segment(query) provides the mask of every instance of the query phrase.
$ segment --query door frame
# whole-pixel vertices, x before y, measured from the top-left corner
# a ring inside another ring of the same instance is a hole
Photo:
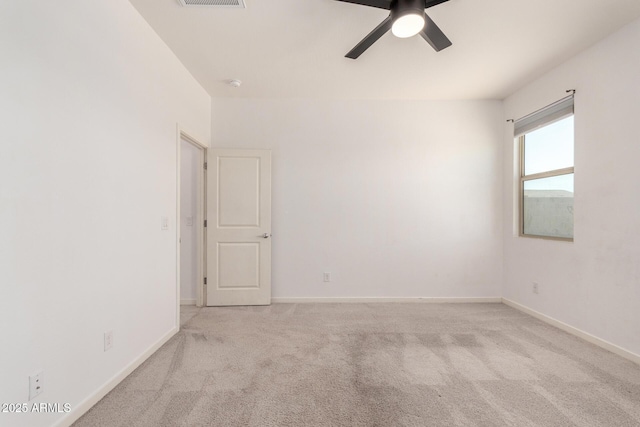
[[[177,126],[176,149],[176,305],[176,327],[180,330],[181,280],[181,192],[181,141],[184,140],[193,145],[201,151],[202,168],[198,174],[198,186],[200,190],[197,205],[196,220],[196,234],[200,236],[197,240],[197,274],[200,279],[197,287],[197,297],[196,306],[202,307],[204,299],[204,278],[206,274],[206,234],[204,224],[206,220],[206,171],[205,167],[208,146],[201,142],[186,131],[178,124]]]

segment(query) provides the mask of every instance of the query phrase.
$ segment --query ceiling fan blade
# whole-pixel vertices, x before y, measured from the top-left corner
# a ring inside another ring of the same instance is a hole
[[[390,15],[370,33],[359,43],[349,52],[344,56],[348,58],[356,59],[382,36],[391,29],[392,25],[392,20]]]
[[[392,0],[337,0],[339,1],[356,4],[373,7],[389,10],[391,9]],[[441,0],[446,1],[448,0]]]
[[[429,8],[448,1],[450,0],[427,0],[426,3],[425,8],[427,9]]]
[[[432,46],[435,51],[440,51],[452,45],[452,43],[440,29],[430,17],[425,14],[425,18],[426,22],[424,29],[419,34]]]

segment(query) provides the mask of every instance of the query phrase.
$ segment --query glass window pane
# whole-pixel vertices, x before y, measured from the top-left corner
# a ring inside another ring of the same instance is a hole
[[[569,238],[573,238],[574,179],[574,173],[552,177],[526,181],[524,183],[523,216],[524,234],[540,236]]]
[[[524,154],[524,173],[527,175],[555,170],[574,166],[574,117],[570,116],[566,118],[536,130],[525,135]]]

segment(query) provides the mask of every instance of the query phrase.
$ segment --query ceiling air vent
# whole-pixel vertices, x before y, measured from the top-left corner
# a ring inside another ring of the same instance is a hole
[[[179,0],[180,4],[185,7],[198,6],[204,6],[220,8],[246,8],[245,1],[243,0]]]

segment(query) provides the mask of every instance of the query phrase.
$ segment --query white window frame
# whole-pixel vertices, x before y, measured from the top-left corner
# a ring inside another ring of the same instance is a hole
[[[575,164],[571,167],[553,170],[527,175],[525,173],[525,143],[526,135],[537,129],[550,125],[560,120],[574,115],[573,101],[574,97],[572,95],[515,121],[515,133],[518,140],[519,160],[519,206],[518,211],[519,222],[518,233],[520,237],[534,238],[540,239],[573,242],[574,238],[528,234],[524,233],[524,185],[528,181],[571,174],[575,175],[574,168]],[[573,144],[575,145],[575,135]]]

